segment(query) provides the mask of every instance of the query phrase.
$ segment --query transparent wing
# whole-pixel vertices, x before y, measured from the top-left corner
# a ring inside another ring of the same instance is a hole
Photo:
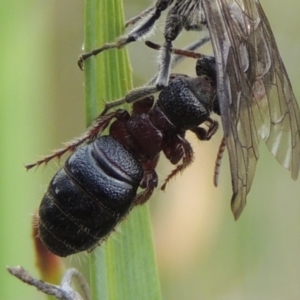
[[[234,216],[238,218],[246,204],[246,197],[251,187],[259,154],[258,149],[260,139],[264,140],[269,150],[283,166],[290,170],[293,179],[297,179],[300,166],[300,117],[299,108],[296,100],[285,68],[281,58],[269,23],[258,0],[203,0],[203,5],[216,60],[218,81],[218,95],[224,132],[229,155],[232,180],[233,193],[231,205]]]

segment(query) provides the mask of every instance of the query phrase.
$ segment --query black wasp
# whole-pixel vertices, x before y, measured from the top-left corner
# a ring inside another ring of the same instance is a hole
[[[125,110],[119,109],[113,112],[101,114],[83,136],[55,153],[34,164],[26,166],[28,168],[45,163],[55,157],[59,157],[69,150],[74,151],[62,167],[54,176],[42,200],[36,220],[40,239],[50,251],[59,256],[65,256],[86,250],[90,250],[99,245],[134,206],[145,203],[151,196],[158,183],[158,178],[155,171],[160,153],[163,152],[167,159],[176,166],[166,179],[162,187],[164,189],[168,181],[192,163],[193,159],[193,151],[191,146],[185,138],[186,131],[190,130],[201,140],[209,140],[218,128],[218,123],[210,118],[212,112],[219,113],[219,109],[216,91],[215,59],[210,57],[198,59],[196,66],[197,77],[191,77],[181,74],[171,74],[168,86],[159,93],[158,100],[154,103],[154,96],[148,96],[133,104],[133,109],[131,115]],[[101,136],[102,131],[109,125],[109,135]],[[142,191],[137,193],[139,187]],[[78,147],[85,142],[84,146]]]
[[[148,8],[137,16],[129,20],[126,25],[138,24],[127,35],[121,37],[114,43],[106,44],[102,47],[91,52],[82,55],[79,61],[81,68],[86,58],[112,48],[121,48],[129,43],[136,41],[145,37],[153,30],[155,23],[160,17],[163,11],[168,10],[165,25],[164,33],[165,42],[161,50],[159,71],[156,83],[151,87],[137,89],[135,97],[124,100],[134,101],[154,92],[162,89],[168,85],[171,60],[172,43],[184,29],[188,31],[199,31],[206,30],[210,38],[216,62],[217,88],[221,116],[225,140],[229,155],[232,181],[233,194],[231,202],[233,214],[237,220],[246,204],[246,197],[250,190],[254,176],[257,161],[259,157],[259,140],[264,140],[269,150],[276,158],[280,164],[290,170],[293,179],[297,179],[300,166],[300,116],[299,107],[293,93],[291,84],[277,47],[275,39],[266,16],[258,0],[156,0],[153,6]]]

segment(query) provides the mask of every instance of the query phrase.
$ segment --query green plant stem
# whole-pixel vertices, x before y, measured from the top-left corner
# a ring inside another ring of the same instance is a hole
[[[152,300],[161,299],[159,282],[157,272],[153,247],[148,207],[146,205],[134,209],[118,228],[117,233],[113,233],[108,239],[90,255],[90,278],[93,300],[115,299],[130,300],[139,299]],[[132,87],[131,70],[129,64],[127,50],[108,50],[95,57],[89,58],[85,65],[86,111],[87,125],[91,124],[92,120],[102,111],[104,102],[114,100],[123,96]],[[124,28],[122,0],[86,0],[85,9],[85,52],[105,43],[114,41],[122,32]]]

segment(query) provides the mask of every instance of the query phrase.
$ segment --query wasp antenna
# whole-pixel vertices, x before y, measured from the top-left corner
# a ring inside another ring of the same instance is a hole
[[[226,146],[226,142],[225,137],[223,137],[219,146],[219,147],[215,163],[214,174],[213,183],[214,181],[214,186],[217,187],[219,182],[219,177],[221,164],[223,156]]]

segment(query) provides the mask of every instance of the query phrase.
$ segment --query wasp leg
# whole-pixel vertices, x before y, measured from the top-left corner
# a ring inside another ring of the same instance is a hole
[[[147,16],[153,11],[154,11],[155,7],[155,5],[154,5],[150,7],[149,7],[137,15],[131,18],[125,22],[125,28],[129,27],[130,26],[134,25],[139,21],[141,20]]]
[[[26,169],[28,170],[36,166],[40,166],[42,164],[46,164],[54,158],[59,158],[67,152],[74,152],[79,146],[85,142],[88,142],[93,140],[100,134],[104,131],[109,124],[113,118],[118,118],[117,119],[129,117],[129,115],[127,111],[120,109],[116,111],[106,115],[101,115],[97,117],[92,125],[88,129],[84,134],[76,139],[66,143],[64,148],[58,149],[59,150],[54,150],[53,154],[46,156],[40,160],[39,160],[32,164],[25,165]]]
[[[159,87],[153,86],[142,86],[144,87],[137,88],[130,91],[124,96],[126,97],[117,100],[106,103],[105,102],[105,107],[103,111],[100,116],[104,115],[108,112],[107,111],[111,109],[119,106],[126,103],[133,103],[160,91]]]
[[[203,55],[199,53],[193,52],[196,50],[201,47],[209,41],[211,39],[208,37],[204,37],[204,38],[192,43],[185,48],[183,49],[172,48],[171,50],[172,54],[174,54],[171,59],[171,69],[172,69],[179,63],[184,59],[187,57],[197,59],[201,58]],[[154,43],[150,41],[146,41],[145,44],[149,47],[155,50],[161,50],[162,46],[158,44]],[[146,85],[155,85],[156,82],[158,77],[157,73],[153,78],[152,77]]]
[[[144,173],[143,178],[140,185],[143,189],[145,186],[145,190],[140,193],[135,197],[134,201],[133,206],[140,205],[144,204],[152,195],[155,188],[157,187],[158,183],[158,178],[157,174],[154,169],[150,170],[145,170]]]
[[[80,56],[78,62],[78,66],[83,70],[83,63],[88,57],[95,56],[103,51],[115,48],[119,49],[130,43],[142,38],[149,34],[153,30],[155,22],[160,18],[162,12],[167,9],[169,5],[174,1],[172,0],[157,0],[155,4],[155,9],[153,9],[153,13],[146,14],[145,20],[142,22],[135,28],[131,31],[127,35],[119,37],[115,43],[108,43],[99,48],[95,49],[90,52],[85,53]]]
[[[184,171],[184,169],[188,167],[193,161],[193,151],[191,146],[187,140],[185,138],[178,136],[179,140],[180,138],[180,143],[182,147],[183,152],[182,163],[177,166],[167,177],[165,180],[164,184],[162,185],[161,190],[165,191],[166,186],[170,180],[180,172]]]
[[[219,125],[217,121],[210,118],[207,118],[206,122],[205,120],[205,124],[209,127],[208,128],[207,130],[199,126],[200,127],[197,127],[190,129],[197,137],[200,140],[206,141],[210,140],[212,136],[216,133],[219,127]]]
[[[124,98],[109,102],[105,104],[105,107],[101,115],[105,115],[110,109],[114,108],[126,103],[133,103],[153,94],[163,89],[163,87],[155,86],[156,80],[157,82],[158,74],[152,78],[145,86],[138,88],[132,90],[127,93]],[[176,65],[183,57],[189,57],[199,59],[202,55],[192,51],[208,42],[210,38],[204,38],[192,44],[187,47],[187,48],[182,50],[180,49],[171,49],[172,53],[177,54],[172,61],[172,66]],[[148,41],[146,44],[150,47],[158,50],[161,46],[157,44]],[[173,74],[173,77],[177,75]],[[170,76],[172,78],[172,73]],[[180,75],[183,76],[183,74]]]

